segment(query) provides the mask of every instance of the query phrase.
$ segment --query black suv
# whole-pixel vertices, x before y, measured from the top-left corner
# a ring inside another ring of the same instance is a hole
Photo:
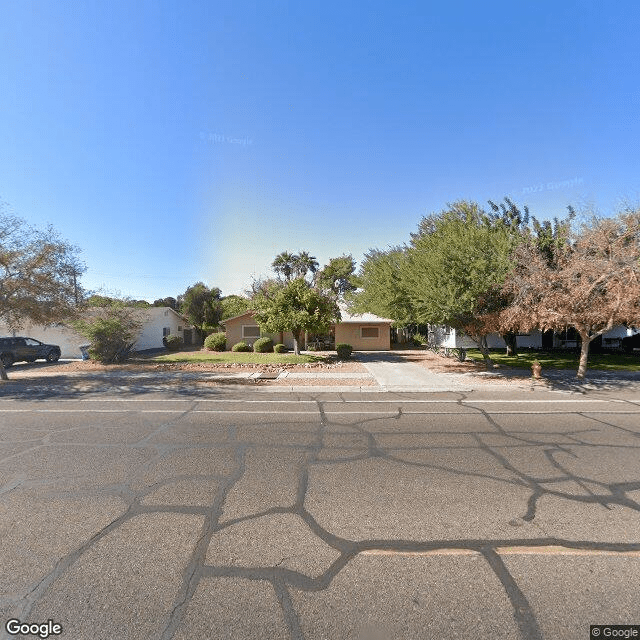
[[[46,344],[32,338],[18,337],[2,337],[0,340],[0,358],[5,368],[11,366],[14,362],[19,361],[33,362],[37,359],[45,359],[49,362],[56,362],[61,357],[61,351],[59,346]]]

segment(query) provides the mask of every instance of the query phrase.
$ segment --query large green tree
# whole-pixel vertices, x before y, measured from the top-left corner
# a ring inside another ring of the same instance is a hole
[[[403,276],[407,260],[407,249],[403,247],[396,247],[385,251],[372,248],[365,256],[357,276],[358,290],[351,295],[347,295],[352,310],[359,313],[370,312],[386,318],[391,318],[401,325],[415,322],[414,313]]]
[[[93,293],[87,297],[85,301],[85,305],[91,307],[107,307],[118,301],[116,298],[95,293]]]
[[[301,340],[305,331],[316,333],[320,333],[328,330],[331,323],[340,320],[340,313],[337,305],[332,296],[326,295],[308,283],[304,278],[300,277],[285,283],[269,282],[260,287],[252,300],[252,307],[255,313],[254,318],[263,330],[270,333],[277,332],[291,331],[294,338],[294,354],[299,354]]]
[[[429,220],[427,231],[414,235],[401,276],[416,322],[448,325],[466,333],[477,342],[489,368],[493,366],[488,350],[486,339],[489,329],[480,319],[480,315],[494,310],[505,302],[499,293],[512,264],[511,253],[520,241],[519,234],[515,233],[512,222],[497,215],[489,215],[474,202],[460,202]]]
[[[52,227],[41,230],[31,226],[21,218],[7,214],[0,207],[0,321],[17,330],[27,321],[36,324],[45,324],[60,321],[75,315],[81,292],[78,278],[85,269],[78,259],[79,249],[62,239]],[[0,360],[0,378],[7,380],[6,373]]]
[[[143,308],[147,308],[157,305],[152,305],[147,301],[142,299],[138,300],[125,297],[114,297],[93,293],[84,301],[84,306],[95,307],[108,307],[112,305],[119,305],[123,304],[130,307]]]
[[[221,293],[220,289],[216,288],[209,289],[204,283],[198,282],[187,289],[178,299],[181,311],[195,328],[199,335],[203,341],[207,334],[216,330],[219,323],[222,318],[223,308],[221,302]]]
[[[176,298],[172,297],[164,297],[166,298],[159,299],[155,299],[152,306],[157,307],[168,307],[172,309],[177,311],[179,307]]]
[[[247,298],[238,295],[232,294],[221,299],[222,311],[222,320],[224,320],[243,314],[251,308],[251,301]]]
[[[347,293],[357,290],[357,280],[355,276],[356,266],[352,255],[345,255],[334,258],[331,258],[328,264],[323,267],[315,276],[315,283],[321,290],[332,293],[336,296],[341,297]]]

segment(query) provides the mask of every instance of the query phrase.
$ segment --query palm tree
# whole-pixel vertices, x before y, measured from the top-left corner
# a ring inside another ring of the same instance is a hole
[[[294,254],[284,251],[277,256],[272,263],[272,267],[278,276],[284,277],[285,281],[289,281],[294,271],[294,266],[298,257]]]
[[[310,256],[308,252],[304,251],[294,256],[293,269],[295,277],[305,277],[308,271],[313,275],[318,271],[319,264],[316,258],[312,256]]]

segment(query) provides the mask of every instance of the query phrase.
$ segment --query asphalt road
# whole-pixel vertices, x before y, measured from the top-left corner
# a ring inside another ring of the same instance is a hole
[[[284,394],[211,390],[143,393],[124,389],[63,395],[5,394],[0,400],[0,611],[4,637],[38,637],[7,634],[3,621],[61,624],[63,638],[75,639],[362,639],[589,639],[589,624],[640,624],[640,393],[631,389],[589,394],[515,390],[419,394]]]

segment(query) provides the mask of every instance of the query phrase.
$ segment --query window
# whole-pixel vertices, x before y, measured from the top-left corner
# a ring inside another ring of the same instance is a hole
[[[379,327],[361,327],[361,338],[372,338],[376,339],[379,338]]]
[[[163,330],[163,337],[170,335],[170,327],[164,327]]]
[[[29,338],[25,339],[26,346],[40,346],[42,343],[34,339]]]
[[[256,325],[242,325],[242,338],[260,338],[260,327]]]
[[[177,330],[179,331],[177,332],[181,332],[183,330],[182,326],[178,326]]]
[[[165,317],[169,315],[169,312],[167,311],[165,311],[164,314]]]

